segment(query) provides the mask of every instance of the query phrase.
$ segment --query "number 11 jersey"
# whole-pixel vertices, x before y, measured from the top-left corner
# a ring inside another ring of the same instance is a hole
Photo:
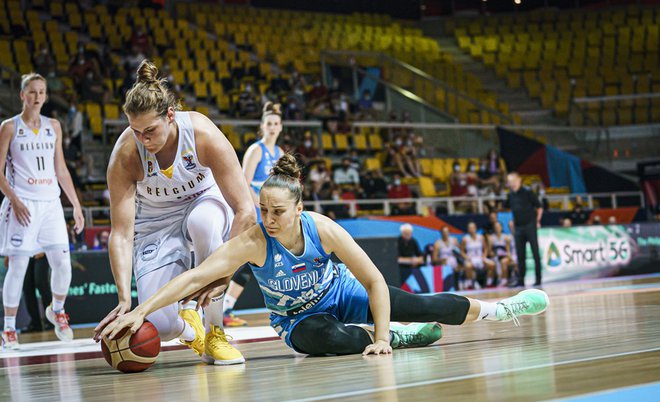
[[[47,201],[59,198],[60,190],[55,171],[55,152],[57,136],[49,118],[45,116],[40,116],[41,122],[39,130],[30,129],[19,114],[13,118],[15,128],[8,152],[5,173],[10,185],[19,198],[32,200]]]

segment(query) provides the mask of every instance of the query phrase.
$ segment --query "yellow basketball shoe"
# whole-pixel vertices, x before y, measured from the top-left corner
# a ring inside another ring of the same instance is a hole
[[[211,325],[211,331],[206,334],[204,353],[201,359],[208,364],[223,365],[241,364],[245,362],[245,359],[239,350],[232,346],[228,341],[225,332],[218,326]]]
[[[183,309],[179,311],[180,317],[190,325],[195,330],[196,338],[192,341],[188,341],[180,339],[181,343],[186,345],[192,349],[197,355],[202,356],[205,348],[205,330],[199,313],[194,309]]]

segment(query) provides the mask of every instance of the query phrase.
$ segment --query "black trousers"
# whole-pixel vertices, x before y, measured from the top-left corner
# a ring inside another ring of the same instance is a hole
[[[523,226],[515,226],[515,242],[518,264],[519,280],[523,283],[526,273],[526,244],[529,242],[533,255],[535,266],[536,283],[541,283],[541,266],[537,232],[537,226],[535,221]]]
[[[23,284],[24,299],[26,304],[26,308],[31,318],[31,325],[39,330],[43,329],[41,317],[41,312],[35,290],[39,290],[44,308],[50,304],[52,300],[52,296],[49,278],[49,266],[46,258],[44,257],[39,259],[31,258],[28,267]]]

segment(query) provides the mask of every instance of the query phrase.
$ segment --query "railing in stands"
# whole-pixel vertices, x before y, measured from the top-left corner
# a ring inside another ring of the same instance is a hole
[[[486,213],[486,204],[491,201],[504,201],[506,196],[483,196],[481,197],[445,197],[423,198],[389,199],[360,199],[352,200],[304,201],[306,209],[324,213],[324,208],[333,207],[348,208],[348,216],[353,217],[358,216],[358,211],[369,205],[368,211],[377,211],[376,215],[388,216],[401,204],[410,204],[412,213],[419,215],[434,213],[439,206],[448,214],[455,214],[464,213],[461,207],[466,204],[474,204],[476,208],[475,213]],[[586,208],[593,209],[598,206],[605,204],[610,208],[618,208],[623,203],[629,206],[645,207],[644,198],[642,192],[620,192],[616,193],[567,194],[555,195],[545,195],[552,211],[568,211],[573,200],[580,196],[586,204]],[[87,227],[108,226],[110,214],[109,207],[83,207]],[[68,220],[73,212],[71,208],[64,208]],[[561,205],[561,208],[553,208],[554,205]]]

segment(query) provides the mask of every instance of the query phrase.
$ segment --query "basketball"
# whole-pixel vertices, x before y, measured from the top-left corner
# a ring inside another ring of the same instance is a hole
[[[161,342],[156,329],[150,322],[145,321],[135,334],[127,333],[127,328],[119,332],[115,338],[111,340],[103,339],[101,345],[102,351],[105,359],[109,365],[118,370],[125,373],[132,373],[144,371],[150,367],[156,360],[159,354]]]

